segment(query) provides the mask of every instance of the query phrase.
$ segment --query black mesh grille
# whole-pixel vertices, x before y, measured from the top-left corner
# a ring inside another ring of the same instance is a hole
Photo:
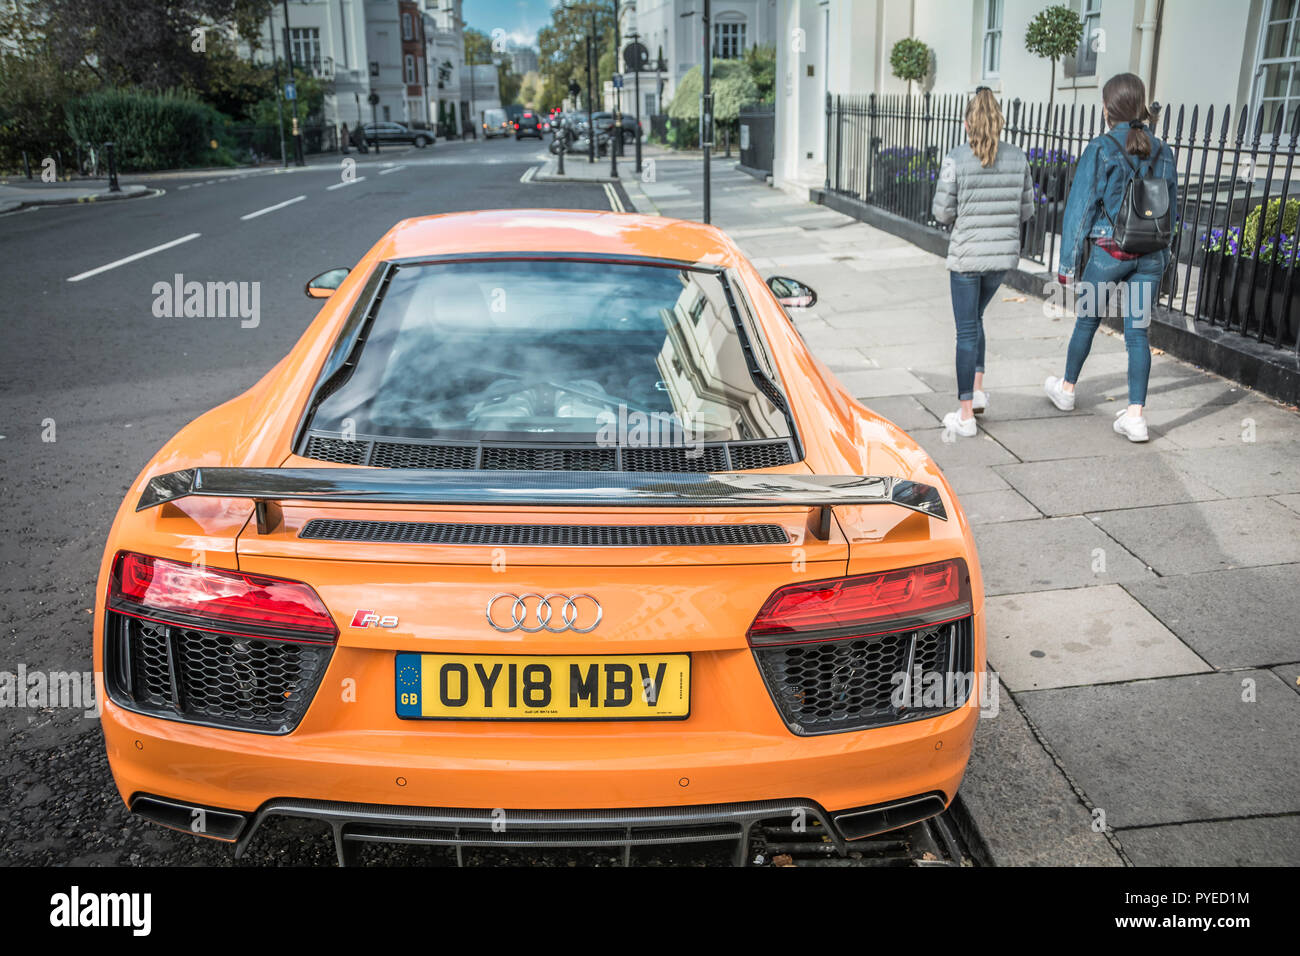
[[[350,464],[366,464],[370,449],[370,442],[351,441],[313,436],[308,443],[307,457],[329,461]]]
[[[756,660],[783,719],[795,734],[810,735],[856,730],[936,716],[963,705],[972,691],[973,643],[970,618],[957,622],[911,632],[755,649]]]
[[[785,466],[796,461],[790,439],[683,447],[588,447],[562,448],[483,445],[481,451],[478,445],[379,441],[312,435],[308,441],[304,457],[346,464],[378,467],[465,470],[479,469],[498,470],[607,471],[722,472]]]
[[[790,442],[786,441],[769,442],[729,445],[731,463],[730,467],[734,470],[747,470],[781,466],[791,464],[795,461]]]
[[[695,472],[720,472],[728,469],[726,449],[721,446],[704,446],[692,448],[678,447],[654,448],[628,448],[623,450],[622,457],[623,471]]]
[[[617,455],[614,448],[595,447],[591,448],[559,449],[487,446],[483,448],[482,468],[494,470],[613,471],[617,466]]]
[[[571,547],[645,547],[788,544],[789,539],[783,527],[771,524],[654,526],[524,525],[434,523],[313,519],[300,532],[300,538],[353,541],[461,545]]]
[[[228,635],[152,622],[110,612],[109,636],[117,644],[107,655],[110,688],[115,699],[134,710],[154,715],[236,729],[287,734],[301,721],[327,665],[333,646]]]
[[[408,443],[376,442],[369,464],[376,467],[395,468],[470,469],[475,468],[477,449],[472,446],[438,445],[427,445]]]

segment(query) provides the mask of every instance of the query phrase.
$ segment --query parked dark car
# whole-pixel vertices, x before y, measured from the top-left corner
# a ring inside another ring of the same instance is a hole
[[[634,144],[640,132],[635,116],[624,111],[621,115],[622,138],[625,145]],[[605,134],[610,134],[615,123],[612,112],[602,111],[594,113],[592,119],[598,131]],[[585,130],[586,114],[580,114],[580,125]]]
[[[514,123],[515,137],[517,141],[527,136],[542,139],[542,125],[540,117],[533,110],[523,110]]]
[[[435,140],[432,132],[428,130],[413,129],[402,124],[393,122],[382,122],[375,124],[366,124],[364,128],[366,141],[373,143],[377,139],[381,146],[386,144],[409,143],[419,148],[423,148],[433,144]]]

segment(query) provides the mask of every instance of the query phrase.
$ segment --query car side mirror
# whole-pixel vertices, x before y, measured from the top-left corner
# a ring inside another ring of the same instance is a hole
[[[817,294],[812,288],[796,280],[786,277],[774,276],[768,278],[766,282],[780,304],[786,308],[809,308],[817,303]]]
[[[311,298],[328,298],[335,292],[350,272],[349,268],[335,268],[321,273],[308,281],[305,287],[305,294]]]

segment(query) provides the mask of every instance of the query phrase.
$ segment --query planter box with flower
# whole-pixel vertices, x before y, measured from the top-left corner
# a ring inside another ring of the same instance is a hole
[[[1287,278],[1297,263],[1297,221],[1300,217],[1300,199],[1287,199],[1285,211],[1279,198],[1269,202],[1266,214],[1262,203],[1252,210],[1243,227],[1233,226],[1212,230],[1200,238],[1205,257],[1201,273],[1197,309],[1198,317],[1236,326],[1244,332],[1261,334],[1268,339],[1277,338],[1279,328],[1281,343],[1294,345],[1300,325],[1300,277]]]

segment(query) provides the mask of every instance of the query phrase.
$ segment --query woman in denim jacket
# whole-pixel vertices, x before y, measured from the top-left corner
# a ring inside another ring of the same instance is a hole
[[[1064,212],[1058,281],[1065,285],[1077,280],[1077,319],[1068,348],[1063,378],[1048,376],[1043,388],[1057,409],[1068,411],[1075,407],[1075,386],[1086,359],[1106,301],[1118,300],[1123,311],[1125,343],[1128,357],[1128,406],[1117,414],[1113,430],[1135,442],[1148,441],[1148,428],[1143,414],[1151,363],[1147,332],[1159,283],[1170,256],[1168,249],[1137,256],[1121,251],[1112,238],[1113,226],[1136,163],[1142,174],[1162,178],[1168,182],[1171,207],[1176,204],[1176,167],[1172,150],[1150,132],[1156,118],[1153,108],[1147,106],[1145,86],[1138,76],[1127,72],[1110,78],[1102,90],[1104,121],[1111,129],[1091,141],[1080,157]],[[1086,264],[1078,275],[1079,266],[1086,256]]]

